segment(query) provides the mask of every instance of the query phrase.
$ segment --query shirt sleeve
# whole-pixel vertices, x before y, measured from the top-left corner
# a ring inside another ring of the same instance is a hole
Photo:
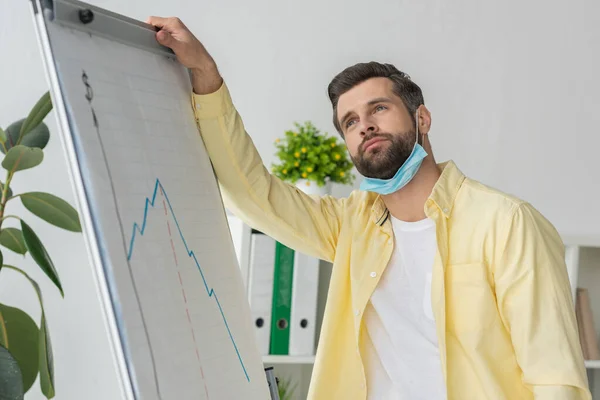
[[[331,262],[334,257],[345,199],[337,199],[331,196],[309,196],[294,186],[281,180],[267,170],[252,140],[246,131],[242,119],[234,106],[227,85],[224,83],[217,91],[206,95],[192,94],[192,103],[198,128],[206,148],[219,183],[225,206],[250,226],[299,251]]]
[[[516,209],[508,225],[504,251],[494,267],[495,285],[499,311],[512,339],[517,361],[521,369],[524,383],[534,394],[534,399],[545,400],[591,400],[580,342],[571,290],[565,262],[564,245],[555,228],[535,209],[528,203],[521,203]]]

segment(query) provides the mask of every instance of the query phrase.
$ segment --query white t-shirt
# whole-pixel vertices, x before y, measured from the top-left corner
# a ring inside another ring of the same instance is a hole
[[[363,346],[369,400],[439,400],[446,399],[446,394],[431,303],[431,279],[436,249],[436,234],[434,221],[430,219],[410,223],[401,221],[390,216],[393,227],[395,244],[393,253],[388,265],[368,303],[365,313],[366,334],[363,342]]]

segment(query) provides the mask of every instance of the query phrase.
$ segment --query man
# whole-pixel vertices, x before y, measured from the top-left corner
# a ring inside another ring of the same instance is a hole
[[[390,65],[374,63],[358,64],[338,74],[328,87],[336,125],[359,172],[365,177],[360,189],[347,198],[311,197],[269,174],[246,131],[213,59],[202,45],[178,19],[149,18],[149,22],[160,29],[156,40],[173,49],[181,62],[192,71],[193,86],[192,100],[198,125],[222,189],[226,205],[249,224],[296,250],[334,262],[327,304],[309,397],[317,400],[342,399],[477,399],[590,399],[564,258],[563,245],[553,226],[529,204],[466,178],[453,162],[435,163],[429,138],[431,119],[418,86],[409,77]]]

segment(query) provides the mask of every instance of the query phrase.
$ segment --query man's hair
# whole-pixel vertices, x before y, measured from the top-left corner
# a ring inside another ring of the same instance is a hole
[[[409,75],[399,70],[394,66],[390,64],[384,64],[372,61],[367,63],[359,63],[347,68],[334,77],[328,87],[328,94],[333,107],[333,123],[338,132],[343,136],[343,132],[338,121],[337,107],[340,96],[359,84],[369,79],[379,77],[384,77],[390,79],[393,83],[393,93],[400,97],[409,112],[414,124],[415,122],[415,114],[418,107],[425,102],[420,87],[412,81]]]

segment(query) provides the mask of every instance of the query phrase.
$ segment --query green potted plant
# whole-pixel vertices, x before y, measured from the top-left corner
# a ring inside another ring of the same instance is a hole
[[[296,129],[286,131],[284,137],[276,139],[275,144],[279,162],[272,165],[272,172],[278,177],[295,185],[305,192],[313,194],[325,194],[329,192],[331,183],[352,184],[355,178],[351,171],[353,165],[349,159],[345,145],[339,142],[337,137],[329,136],[320,132],[312,122],[308,121],[303,124],[295,123]]]
[[[292,384],[292,378],[277,378],[278,388],[278,393],[280,400],[294,400],[294,395],[296,388],[297,384]]]
[[[54,398],[54,372],[52,348],[40,288],[37,282],[24,270],[16,266],[4,264],[3,251],[9,250],[25,257],[29,255],[53,283],[64,297],[63,288],[56,269],[48,252],[37,235],[24,219],[16,215],[7,213],[7,207],[18,199],[29,212],[51,224],[60,228],[75,232],[82,232],[78,212],[69,204],[60,198],[48,193],[38,192],[13,193],[10,186],[13,179],[19,171],[36,167],[43,161],[43,150],[49,140],[50,135],[48,127],[42,122],[52,108],[51,96],[46,92],[34,106],[28,116],[9,125],[6,130],[0,129],[0,150],[4,155],[1,165],[6,172],[5,182],[0,182],[1,195],[0,204],[0,246],[0,280],[11,274],[22,277],[30,283],[38,298],[41,310],[39,325],[26,313],[20,309],[3,303],[0,298],[0,400],[19,400],[24,398],[24,394],[30,390],[39,373],[41,392],[48,398]],[[8,227],[5,223],[14,221],[16,226]]]

